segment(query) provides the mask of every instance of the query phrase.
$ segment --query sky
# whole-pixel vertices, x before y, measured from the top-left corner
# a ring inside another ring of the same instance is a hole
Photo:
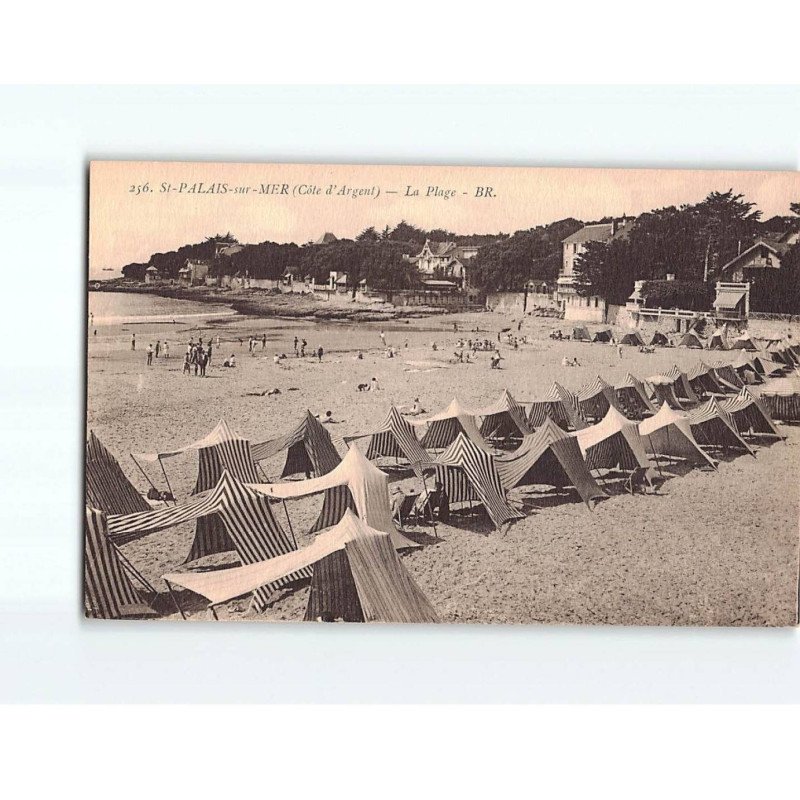
[[[789,202],[800,201],[800,172],[491,167],[377,166],[95,161],[90,170],[89,276],[113,278],[126,263],[148,261],[151,255],[230,231],[242,244],[267,241],[306,243],[329,231],[341,238],[352,238],[369,225],[379,230],[404,220],[423,229],[443,228],[458,234],[512,232],[570,217],[588,221],[608,216],[635,215],[660,207],[698,202],[711,191],[735,190],[757,205],[765,219],[777,214],[789,214]]]

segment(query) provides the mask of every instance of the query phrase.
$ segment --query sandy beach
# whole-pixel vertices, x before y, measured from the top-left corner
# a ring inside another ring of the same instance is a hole
[[[520,333],[532,341],[516,350],[502,343],[502,369],[490,370],[488,353],[479,353],[475,364],[452,363],[457,338],[497,339],[498,330],[517,326],[518,318],[490,313],[442,316],[385,323],[327,323],[234,315],[226,308],[158,298],[147,314],[148,297],[136,296],[142,315],[112,313],[113,302],[91,292],[89,309],[96,317],[88,342],[88,426],[114,454],[135,486],[144,493],[149,485],[128,454],[178,448],[207,434],[223,416],[236,432],[258,443],[293,428],[306,408],[317,414],[333,413],[332,437],[343,454],[343,436],[370,431],[384,419],[390,404],[409,406],[417,396],[426,411],[440,411],[455,395],[471,410],[488,405],[506,388],[521,402],[541,397],[555,379],[574,391],[598,374],[613,384],[630,371],[641,379],[677,364],[684,369],[699,360],[732,362],[737,354],[670,348],[645,355],[628,346],[620,359],[615,346],[549,340],[553,329],[571,330],[569,322],[526,317]],[[438,541],[429,528],[414,529],[426,545],[401,557],[444,622],[735,625],[793,625],[797,599],[798,523],[800,500],[796,477],[800,428],[781,425],[786,441],[757,447],[757,457],[741,456],[721,462],[717,472],[695,470],[668,478],[658,494],[629,496],[616,490],[591,513],[574,495],[540,497],[515,490],[511,499],[524,500],[530,514],[500,535],[483,515],[453,518],[451,526],[438,525]],[[145,537],[124,547],[125,554],[159,590],[165,590],[159,576],[182,566],[195,530],[189,525]],[[214,338],[214,355],[206,379],[182,375],[182,359],[189,337]],[[307,586],[282,592],[260,619],[301,621],[309,590]],[[169,459],[167,473],[178,500],[190,494],[198,471],[196,454]],[[319,496],[290,504],[291,525],[300,547],[313,539],[306,533],[322,502]],[[236,601],[220,610],[220,618],[252,619],[247,601]],[[169,340],[170,356],[146,365],[147,344]],[[194,618],[206,619],[205,603],[187,593],[184,599]],[[401,351],[398,358],[385,359],[380,332]],[[307,358],[294,357],[293,337],[308,340]],[[160,488],[167,488],[158,465],[148,465],[148,476]],[[248,354],[248,336],[266,336],[266,346]],[[378,377],[379,392],[358,392],[357,385]],[[283,462],[262,465],[272,479],[278,475]],[[235,353],[237,368],[222,369],[222,360]],[[581,366],[566,368],[560,363],[564,357],[577,357]],[[212,563],[232,563],[233,553],[208,559]],[[309,354],[321,345],[326,351],[321,363]],[[272,362],[275,352],[288,355],[280,367]],[[282,507],[275,506],[277,519],[287,527]],[[138,343],[135,353],[129,345],[134,332]],[[277,387],[279,394],[254,396]]]

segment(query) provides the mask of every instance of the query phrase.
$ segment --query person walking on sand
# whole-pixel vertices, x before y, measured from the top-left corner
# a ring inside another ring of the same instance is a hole
[[[153,355],[153,344],[149,344],[146,352],[147,358],[147,365],[152,367]]]
[[[320,345],[317,350],[318,362],[321,364],[324,353],[323,347]]]
[[[136,346],[136,339],[135,334],[136,333],[132,334],[131,345],[131,350],[135,352]]]
[[[160,340],[157,340],[155,347],[155,358],[159,358],[160,354],[161,346]]]
[[[169,344],[168,340],[165,340],[163,350],[164,348],[164,357],[165,359],[169,359]]]

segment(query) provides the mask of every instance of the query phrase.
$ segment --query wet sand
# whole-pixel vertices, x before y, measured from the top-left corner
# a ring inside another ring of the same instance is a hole
[[[417,396],[427,411],[439,411],[456,395],[469,408],[485,407],[506,387],[520,402],[540,397],[555,379],[575,390],[598,373],[612,384],[630,371],[641,379],[677,364],[684,369],[697,361],[733,361],[736,355],[668,348],[647,356],[625,347],[622,360],[613,346],[548,340],[551,329],[572,327],[557,320],[527,318],[520,333],[536,340],[516,350],[501,344],[502,370],[490,370],[487,353],[479,353],[475,364],[452,364],[456,339],[479,336],[495,340],[499,329],[516,326],[516,318],[489,313],[378,323],[330,323],[245,317],[187,318],[170,322],[104,325],[88,341],[88,425],[119,460],[135,486],[145,492],[149,485],[128,454],[177,448],[205,435],[223,416],[235,431],[255,442],[271,438],[294,426],[307,407],[319,415],[330,409],[337,423],[329,428],[342,453],[344,436],[372,429],[383,420],[390,404],[410,405]],[[495,532],[485,516],[455,517],[451,526],[437,525],[439,540],[431,540],[431,528],[411,529],[430,544],[401,557],[444,621],[510,623],[566,623],[726,625],[789,625],[794,623],[797,595],[799,489],[796,478],[800,427],[780,426],[788,441],[758,447],[757,457],[741,456],[721,463],[717,472],[695,470],[668,478],[657,495],[614,494],[591,512],[573,496],[536,498],[514,491],[532,511],[503,534]],[[127,556],[161,592],[160,575],[182,565],[194,535],[193,524],[148,536],[123,548]],[[221,335],[206,379],[183,376],[180,369],[187,340]],[[301,620],[309,592],[306,586],[283,592],[259,619]],[[166,469],[178,499],[186,497],[194,485],[198,462],[192,454],[170,459]],[[314,538],[306,534],[321,504],[321,496],[290,503],[289,514],[300,547]],[[145,347],[158,339],[170,341],[171,356],[146,367]],[[220,618],[254,619],[246,601],[235,601],[220,610]],[[293,336],[307,339],[309,351],[323,345],[324,359],[294,357]],[[204,602],[185,593],[192,617],[206,619]],[[400,348],[400,358],[385,359],[379,333],[384,330],[387,342]],[[267,334],[267,346],[250,357],[246,339]],[[145,466],[154,484],[166,488],[158,465]],[[356,391],[375,375],[380,383],[379,392]],[[272,478],[280,473],[281,459],[262,466]],[[222,360],[235,352],[237,369],[222,369]],[[211,564],[230,564],[232,553],[206,559]],[[581,367],[564,368],[562,357],[578,357]],[[272,363],[276,351],[288,354],[283,367]],[[282,393],[269,397],[248,395],[275,388]],[[130,337],[136,331],[137,352],[130,351]],[[276,505],[278,521],[288,526],[282,509]]]

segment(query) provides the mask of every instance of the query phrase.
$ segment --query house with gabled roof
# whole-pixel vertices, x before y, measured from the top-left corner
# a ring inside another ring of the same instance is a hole
[[[427,238],[421,250],[416,256],[411,257],[407,260],[415,264],[424,283],[433,279],[450,282],[460,289],[464,288],[466,284],[466,265],[478,252],[480,246],[470,245],[459,245],[454,241],[435,242]]]
[[[750,246],[728,262],[721,268],[720,275],[721,280],[737,282],[751,281],[766,270],[773,269],[780,269],[782,257],[800,240],[800,233],[792,231],[778,237],[763,237],[758,239]]]
[[[583,297],[578,294],[576,266],[579,258],[586,250],[586,245],[590,242],[602,242],[607,243],[627,236],[634,220],[623,215],[622,219],[614,219],[609,222],[589,224],[562,240],[562,260],[556,290],[556,301],[565,314],[565,319],[604,322],[607,303],[603,297]]]

